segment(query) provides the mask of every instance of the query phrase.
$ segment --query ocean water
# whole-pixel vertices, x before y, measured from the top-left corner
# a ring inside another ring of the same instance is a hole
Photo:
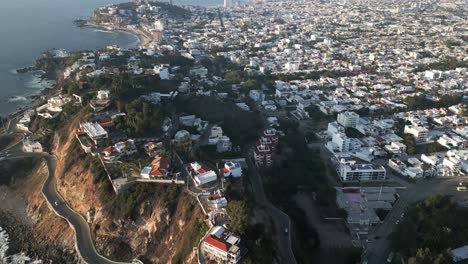
[[[31,104],[30,96],[39,94],[42,89],[50,85],[31,74],[17,74],[16,69],[30,66],[45,50],[55,48],[71,51],[101,48],[110,45],[118,45],[125,48],[137,46],[139,42],[135,36],[122,32],[108,32],[87,28],[79,28],[74,25],[73,20],[81,18],[85,18],[91,15],[94,9],[100,6],[116,3],[125,2],[127,0],[15,0],[13,1],[0,1],[0,116],[5,116]],[[217,6],[223,5],[224,0],[173,0],[173,4],[184,5]]]
[[[29,97],[39,93],[47,84],[31,74],[16,74],[15,70],[32,64],[34,60],[40,56],[43,51],[53,48],[63,48],[70,51],[99,48],[114,44],[124,47],[138,46],[138,40],[135,36],[121,32],[104,32],[86,28],[84,29],[76,27],[73,22],[75,19],[88,17],[96,7],[108,4],[122,2],[117,0],[14,0],[14,1],[0,1],[0,115],[5,115],[14,112],[20,107],[28,106],[31,102]]]

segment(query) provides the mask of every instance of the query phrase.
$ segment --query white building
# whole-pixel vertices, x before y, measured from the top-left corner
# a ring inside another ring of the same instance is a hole
[[[429,156],[425,154],[422,154],[421,157],[421,161],[425,163],[430,165],[435,166],[439,163],[439,158],[436,156]]]
[[[219,153],[230,151],[232,150],[232,143],[230,140],[230,138],[226,136],[223,136],[219,138],[217,143],[216,146],[217,152],[221,152]]]
[[[404,132],[406,134],[410,134],[414,137],[417,144],[424,143],[428,142],[427,141],[428,134],[428,130],[424,127],[423,126],[405,125]]]
[[[193,177],[196,185],[199,186],[212,182],[217,180],[217,176],[215,172],[204,166],[203,166],[197,162],[193,162],[189,164],[188,168],[187,168]]]
[[[84,131],[90,138],[90,139],[94,141],[95,144],[98,144],[98,142],[105,140],[109,137],[107,132],[100,124],[96,123],[92,123],[88,122],[88,123],[81,124],[81,127]]]
[[[226,207],[228,203],[225,197],[220,197],[222,198],[215,199],[211,201],[213,205],[216,209],[218,209]]]
[[[42,146],[39,142],[35,141],[32,141],[28,138],[26,138],[23,142],[23,151],[26,152],[43,152],[43,150]]]
[[[213,231],[207,236],[203,239],[202,245],[204,252],[217,260],[217,263],[227,263],[232,264],[239,263],[241,258],[241,254],[239,245],[240,243],[240,237],[233,234],[222,226],[213,227]]]
[[[242,176],[242,169],[240,163],[236,162],[228,161],[230,162],[226,162],[224,166],[221,170],[222,174],[223,172],[224,177],[228,177],[233,176],[231,177],[237,178]]]
[[[348,152],[350,151],[350,147],[351,141],[344,133],[337,133],[339,134],[334,134],[332,138],[332,143],[334,143],[337,147],[340,152]]]
[[[345,131],[344,127],[340,125],[336,122],[332,122],[328,124],[328,127],[327,132],[330,137],[333,137],[334,134],[342,133],[346,132]]]
[[[338,171],[340,178],[343,182],[352,181],[380,181],[385,180],[386,176],[386,169],[382,166],[375,165],[369,164],[357,164],[351,165],[340,163],[339,168],[338,166]]]
[[[400,142],[391,142],[391,144],[389,145],[385,145],[385,149],[391,153],[395,154],[399,154],[404,153],[406,152],[407,146],[404,144]]]
[[[299,64],[297,63],[291,62],[287,62],[285,65],[285,70],[289,72],[293,72],[298,70],[299,68]]]
[[[356,128],[357,125],[359,120],[359,116],[357,113],[346,111],[347,112],[339,113],[337,117],[337,122],[343,126],[346,127]]]
[[[169,80],[170,78],[169,68],[163,65],[158,65],[154,67],[154,73],[159,75],[160,79],[163,80]]]
[[[451,251],[452,255],[452,258],[453,262],[460,262],[464,260],[468,259],[468,245],[465,245],[465,246],[454,249]]]
[[[194,180],[197,186],[200,186],[217,180],[217,176],[215,172],[211,170],[197,175],[194,178]]]
[[[110,91],[108,90],[99,90],[97,93],[97,99],[100,100],[105,100],[109,99]]]

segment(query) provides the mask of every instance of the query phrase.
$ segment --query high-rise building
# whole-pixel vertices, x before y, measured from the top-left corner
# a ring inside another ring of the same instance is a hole
[[[228,8],[231,7],[231,1],[233,0],[224,0],[224,8]]]
[[[273,155],[278,144],[279,140],[278,133],[275,129],[271,128],[266,130],[265,130],[256,145],[254,153],[255,162],[258,167],[270,167],[273,163]]]

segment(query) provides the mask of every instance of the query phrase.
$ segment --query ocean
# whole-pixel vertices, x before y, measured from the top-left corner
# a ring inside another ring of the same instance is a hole
[[[70,51],[85,50],[101,48],[110,45],[118,45],[125,48],[134,47],[139,44],[138,38],[125,32],[108,32],[87,28],[79,28],[72,22],[77,19],[89,17],[95,8],[109,4],[127,2],[124,0],[16,0],[12,1],[1,1],[0,8],[0,116],[5,116],[31,104],[30,96],[39,94],[41,90],[50,85],[31,74],[17,74],[16,69],[30,66],[45,50],[55,48]],[[223,0],[173,0],[173,4],[186,5],[217,6],[223,4]]]

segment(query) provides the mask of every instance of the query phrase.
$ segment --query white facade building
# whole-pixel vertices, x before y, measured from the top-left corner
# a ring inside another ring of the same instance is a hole
[[[241,257],[240,246],[239,248],[240,241],[240,237],[233,234],[222,226],[213,227],[213,231],[209,235],[205,237],[202,243],[202,246],[206,254],[210,255],[210,256],[215,258],[217,263],[224,263],[235,264],[240,262]]]
[[[404,129],[404,133],[413,135],[417,144],[423,143],[427,142],[428,132],[428,131],[425,127],[419,126],[410,125],[406,125]]]
[[[228,161],[230,162],[226,162],[224,166],[221,170],[222,174],[223,172],[224,177],[228,177],[233,176],[231,177],[237,178],[242,176],[242,169],[240,163],[236,162],[234,162]]]
[[[337,122],[343,126],[346,127],[356,128],[357,125],[359,120],[359,116],[357,113],[346,111],[347,112],[339,113],[337,117]]]
[[[342,152],[348,152],[350,151],[350,147],[351,141],[344,133],[337,133],[339,134],[334,134],[332,138],[332,142],[337,146],[339,151]]]
[[[386,171],[384,167],[370,164],[356,164],[352,165],[344,164],[339,164],[338,171],[340,178],[343,182],[354,181],[380,181],[385,180],[386,176]]]
[[[26,152],[35,152],[33,153],[39,152],[43,152],[43,150],[42,146],[39,142],[35,141],[32,141],[28,138],[26,138],[23,142],[23,151]]]

